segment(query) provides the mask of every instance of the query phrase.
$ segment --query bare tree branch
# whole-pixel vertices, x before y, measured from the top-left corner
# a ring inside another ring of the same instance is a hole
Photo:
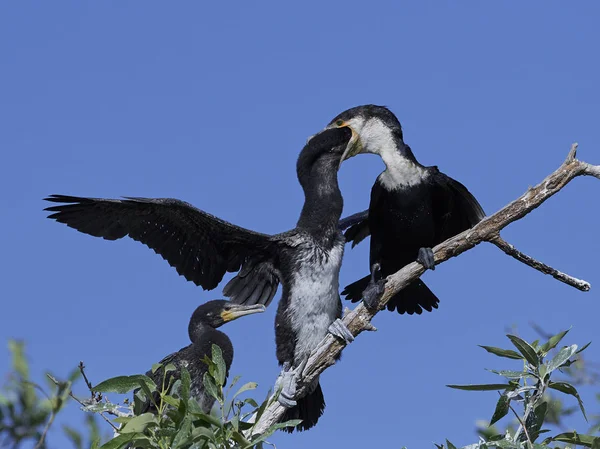
[[[523,195],[494,214],[485,218],[474,227],[436,246],[434,252],[435,263],[439,264],[468,250],[483,242],[490,242],[518,260],[538,270],[551,275],[557,279],[584,291],[588,291],[590,286],[587,282],[570,277],[521,253],[500,238],[500,231],[513,222],[521,219],[563,188],[574,178],[580,176],[593,176],[600,179],[600,166],[594,166],[576,159],[577,144],[573,144],[565,161],[557,170],[548,176],[537,186],[529,188]],[[361,303],[353,310],[345,314],[343,321],[355,337],[372,327],[370,321],[387,303],[395,294],[422,275],[426,269],[420,264],[414,261],[387,278],[386,287],[376,310],[369,310]],[[296,397],[302,397],[306,392],[306,387],[327,368],[335,363],[335,358],[343,349],[345,344],[328,334],[312,353],[302,374]],[[254,435],[261,434],[268,428],[279,421],[286,410],[275,400],[264,412],[253,427],[247,433]]]
[[[506,254],[527,265],[545,274],[547,274],[564,283],[585,292],[589,291],[591,287],[588,282],[575,278],[559,271],[543,263],[538,261],[516,249],[515,247],[504,240],[498,235],[488,240]]]

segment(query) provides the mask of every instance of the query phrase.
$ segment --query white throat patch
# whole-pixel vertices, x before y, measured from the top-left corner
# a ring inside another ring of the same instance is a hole
[[[363,147],[363,151],[368,153],[379,154],[387,168],[379,177],[380,183],[389,190],[399,189],[416,185],[422,182],[428,175],[428,171],[424,168],[407,159],[397,150],[395,141],[391,131],[382,121],[377,118],[372,118],[367,121],[359,117],[348,120],[347,124],[359,134]]]

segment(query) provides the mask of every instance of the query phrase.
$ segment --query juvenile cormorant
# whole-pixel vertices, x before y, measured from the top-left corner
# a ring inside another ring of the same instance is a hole
[[[233,360],[234,350],[230,339],[224,332],[217,330],[220,326],[243,316],[259,313],[265,310],[264,305],[239,305],[223,300],[212,300],[198,307],[191,316],[188,328],[188,333],[191,344],[167,356],[159,362],[163,366],[154,372],[150,371],[146,373],[158,386],[162,385],[165,365],[172,363],[177,369],[167,373],[166,385],[180,378],[181,367],[185,367],[189,371],[191,380],[190,395],[197,400],[203,412],[209,413],[215,400],[210,394],[204,394],[203,376],[209,367],[203,361],[205,356],[212,357],[212,345],[214,344],[220,347],[226,367],[226,378]],[[149,399],[143,408],[142,413],[150,410],[155,411],[155,407]],[[157,394],[154,401],[158,400]]]
[[[128,235],[152,248],[187,278],[206,288],[215,288],[227,271],[242,270],[225,288],[224,293],[237,303],[269,305],[279,281],[284,289],[275,318],[277,357],[283,368],[281,377],[283,388],[278,400],[289,409],[284,420],[298,418],[304,420],[297,428],[302,431],[315,425],[325,406],[321,389],[317,380],[310,394],[296,402],[291,399],[295,394],[296,377],[311,352],[328,331],[349,343],[354,338],[340,319],[342,310],[339,292],[339,276],[344,246],[344,238],[337,225],[344,205],[337,181],[337,171],[353,135],[351,128],[343,127],[323,131],[311,138],[300,153],[297,163],[297,175],[306,197],[296,228],[280,234],[268,235],[252,232],[223,221],[179,200],[165,199],[128,198],[121,200],[87,198],[53,195],[46,200],[65,204],[47,208],[52,213],[49,217],[87,234],[114,240]]]
[[[418,162],[409,146],[404,143],[401,125],[396,116],[384,106],[366,105],[349,109],[332,120],[328,127],[349,126],[356,135],[343,158],[351,157],[359,153],[372,153],[381,156],[386,168],[378,177],[372,189],[369,209],[342,220],[339,225],[343,228],[350,226],[345,235],[353,247],[370,234],[370,258],[371,274],[345,287],[342,294],[354,303],[364,298],[366,305],[372,307],[384,288],[383,278],[416,260],[428,269],[434,269],[435,265],[431,248],[477,224],[485,215],[479,203],[464,185],[439,171],[436,166],[426,167]],[[420,278],[404,288],[388,302],[387,308],[398,313],[421,314],[423,309],[430,311],[438,306],[439,300]]]
[[[302,152],[297,163],[298,178],[305,194],[305,204],[295,231],[288,237],[290,244],[281,254],[280,260],[282,275],[283,293],[278,305],[275,324],[277,357],[283,368],[281,379],[283,386],[279,399],[282,404],[289,407],[282,420],[299,419],[303,420],[295,429],[303,431],[314,426],[326,407],[318,379],[309,387],[309,394],[295,401],[289,399],[295,395],[296,376],[301,373],[310,353],[325,336],[328,331],[349,342],[354,339],[340,320],[342,308],[339,292],[339,276],[345,241],[338,224],[343,207],[343,200],[338,184],[337,173],[342,157],[353,134],[349,128],[335,128],[323,132],[313,137]],[[285,428],[291,432],[294,428]]]

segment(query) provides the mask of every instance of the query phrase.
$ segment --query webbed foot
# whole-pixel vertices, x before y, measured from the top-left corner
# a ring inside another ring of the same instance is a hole
[[[420,248],[418,254],[417,260],[416,261],[423,265],[425,269],[435,270],[435,264],[433,250],[430,248]]]
[[[354,337],[342,320],[338,318],[330,325],[328,329],[329,333],[342,340],[347,344],[348,344],[354,341]]]
[[[301,376],[308,361],[308,356],[293,370],[290,362],[285,362],[281,372],[276,382],[275,387],[276,392],[281,388],[278,398],[278,402],[284,407],[289,408],[296,406],[297,402],[294,398],[296,394],[297,390],[298,381]]]

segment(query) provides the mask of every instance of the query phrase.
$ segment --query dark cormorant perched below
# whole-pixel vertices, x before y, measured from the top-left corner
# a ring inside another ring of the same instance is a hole
[[[188,335],[192,343],[176,352],[169,355],[159,362],[164,366],[171,363],[175,365],[177,371],[167,372],[166,386],[173,376],[173,381],[179,379],[181,367],[185,367],[189,371],[191,380],[190,395],[197,400],[203,412],[209,413],[215,400],[210,394],[204,394],[203,376],[209,367],[203,361],[205,356],[212,357],[212,344],[220,347],[226,367],[226,378],[233,360],[233,347],[228,335],[216,329],[224,324],[246,315],[263,312],[266,308],[262,305],[238,305],[225,300],[212,300],[198,307],[191,316],[188,328]],[[163,368],[159,368],[153,374],[151,370],[146,373],[157,385],[162,385],[163,379]],[[141,412],[151,411],[155,412],[155,408],[149,399]]]
[[[338,226],[343,204],[337,180],[337,171],[353,135],[351,128],[337,128],[323,131],[310,139],[300,153],[297,164],[297,175],[305,195],[305,202],[295,229],[276,235],[259,234],[233,225],[197,209],[187,203],[173,199],[128,198],[121,200],[52,195],[46,200],[65,204],[46,208],[53,213],[49,217],[87,234],[113,240],[128,236],[151,247],[188,279],[207,289],[216,287],[227,271],[242,270],[225,288],[224,293],[239,303],[268,305],[275,292],[278,282],[282,282],[283,292],[275,322],[278,361],[284,366],[281,377],[283,388],[278,400],[290,408],[285,419],[297,418],[304,419],[297,429],[308,429],[316,423],[324,408],[323,396],[318,382],[314,383],[312,392],[296,404],[293,400],[297,370],[328,331],[347,342],[354,338],[340,319],[342,310],[339,292],[339,276],[345,240]]]
[[[396,116],[384,106],[366,105],[349,109],[332,120],[328,127],[349,126],[358,137],[354,139],[345,157],[351,157],[359,153],[374,153],[381,157],[387,168],[378,177],[372,189],[369,209],[340,221],[341,228],[350,227],[346,232],[346,239],[355,245],[371,234],[370,257],[371,274],[345,287],[342,294],[354,303],[363,298],[368,306],[372,306],[383,291],[384,285],[382,278],[394,273],[409,263],[417,260],[427,268],[434,269],[432,247],[477,224],[485,215],[479,203],[464,185],[440,172],[436,166],[425,167],[417,161],[409,146],[404,143],[401,125]],[[407,286],[388,302],[387,307],[390,311],[396,310],[400,313],[421,314],[423,309],[430,311],[438,306],[439,300],[420,279]]]

